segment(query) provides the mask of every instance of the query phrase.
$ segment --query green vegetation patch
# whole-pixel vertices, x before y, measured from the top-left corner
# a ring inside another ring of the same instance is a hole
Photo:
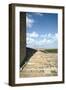
[[[44,49],[46,50],[41,50],[42,52],[47,53],[57,53],[58,51],[58,49]]]

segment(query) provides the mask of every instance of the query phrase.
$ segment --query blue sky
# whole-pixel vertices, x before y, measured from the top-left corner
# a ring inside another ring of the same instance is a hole
[[[27,31],[26,36],[27,36],[26,41],[27,41],[26,44],[27,47],[36,48],[58,48],[58,39],[57,41],[58,37],[57,39],[58,35],[58,15],[57,14],[49,13],[36,13],[28,12],[26,15],[26,33]]]

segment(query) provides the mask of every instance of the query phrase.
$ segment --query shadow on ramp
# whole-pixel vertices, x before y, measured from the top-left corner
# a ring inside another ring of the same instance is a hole
[[[26,56],[21,64],[20,63],[20,68],[22,68],[23,69],[29,60],[33,55],[36,51],[37,53],[37,50],[35,49],[30,48],[26,47]]]

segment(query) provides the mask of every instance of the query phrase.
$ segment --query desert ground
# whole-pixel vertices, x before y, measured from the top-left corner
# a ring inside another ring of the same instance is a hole
[[[58,59],[57,53],[46,53],[39,50],[38,50],[34,53],[33,54],[29,59],[30,60],[24,63],[24,64],[20,69],[20,77],[38,77],[51,76],[56,76],[58,72],[57,73],[58,65],[57,66],[58,62],[57,59],[58,61],[57,57]]]

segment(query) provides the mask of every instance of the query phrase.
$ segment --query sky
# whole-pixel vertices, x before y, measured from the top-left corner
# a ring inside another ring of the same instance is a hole
[[[27,12],[26,15],[26,46],[32,48],[58,48],[58,15],[55,13],[36,13],[32,12],[34,13],[30,12]]]

